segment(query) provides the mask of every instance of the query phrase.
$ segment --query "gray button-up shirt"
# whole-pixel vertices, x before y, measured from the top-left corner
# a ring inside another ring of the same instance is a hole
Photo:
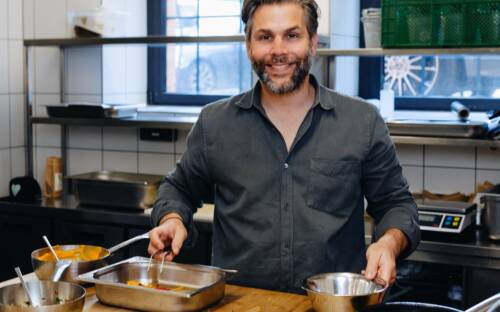
[[[305,278],[321,272],[360,272],[366,265],[364,231],[364,196],[368,204],[367,211],[376,221],[374,239],[378,239],[388,228],[398,228],[406,234],[410,244],[403,257],[415,249],[420,237],[416,206],[410,193],[386,126],[375,107],[359,99],[345,96],[319,85],[312,75],[310,80],[316,91],[314,104],[306,116],[289,152],[281,135],[268,118],[260,102],[260,83],[248,92],[207,105],[202,111],[187,140],[187,148],[174,171],[169,174],[161,185],[152,215],[154,226],[166,213],[175,212],[181,215],[189,231],[188,246],[197,235],[191,218],[204,199],[213,198],[215,206],[213,229],[213,265],[240,270],[234,282],[250,286],[294,291],[298,290]]]

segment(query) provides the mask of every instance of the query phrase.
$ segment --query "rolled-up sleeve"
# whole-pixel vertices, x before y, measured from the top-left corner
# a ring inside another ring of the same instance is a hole
[[[374,112],[371,124],[371,133],[367,135],[369,139],[365,158],[362,167],[363,172],[362,181],[365,196],[368,203],[367,213],[374,218],[375,222],[374,241],[378,240],[388,229],[395,228],[400,230],[405,234],[408,239],[409,244],[405,251],[400,255],[400,259],[405,258],[416,249],[420,240],[420,231],[418,221],[417,207],[409,190],[407,182],[402,173],[402,169],[399,162],[394,145],[390,137],[386,124],[379,114]]]
[[[193,215],[202,205],[204,200],[213,198],[213,183],[210,178],[206,160],[206,147],[203,129],[203,111],[188,135],[186,149],[173,171],[168,174],[164,179],[159,188],[157,198],[151,216],[152,225],[157,226],[162,218],[169,213],[176,213],[181,216],[185,225],[188,230],[188,238],[183,245],[188,248],[194,244],[197,236],[197,232],[193,220]]]

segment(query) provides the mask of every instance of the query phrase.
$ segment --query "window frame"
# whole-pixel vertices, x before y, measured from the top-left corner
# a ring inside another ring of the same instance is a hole
[[[484,111],[500,109],[500,99],[488,98],[465,98],[443,97],[406,97],[402,98],[397,96],[395,98],[395,110],[433,111],[450,111],[450,106],[453,101],[458,101],[467,107],[472,111]],[[373,98],[379,98],[379,93],[382,87],[384,68],[384,56],[380,57],[360,57],[359,59],[358,92],[359,96],[366,99]],[[359,17],[363,9],[371,7],[380,7],[380,0],[361,0]],[[364,49],[364,35],[362,22],[360,20],[360,37],[359,46]]]
[[[147,77],[148,79],[147,84],[148,104],[157,105],[203,106],[220,99],[229,97],[229,95],[200,95],[192,94],[170,93],[166,92],[166,46],[163,48],[155,47],[148,47]],[[166,36],[166,0],[147,0],[147,28],[148,36]]]

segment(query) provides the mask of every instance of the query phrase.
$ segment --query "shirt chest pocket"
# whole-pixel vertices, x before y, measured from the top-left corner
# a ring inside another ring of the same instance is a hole
[[[356,161],[335,160],[314,158],[310,162],[308,183],[306,197],[306,201],[307,205],[315,209],[339,216],[347,216],[351,213],[350,209],[354,206],[353,201],[359,200],[361,193],[360,185],[361,171],[360,163]]]

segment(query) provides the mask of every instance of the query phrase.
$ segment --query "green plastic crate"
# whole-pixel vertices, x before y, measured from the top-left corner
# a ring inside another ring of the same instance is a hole
[[[490,46],[500,46],[500,0],[467,0],[463,1],[453,0],[382,0],[382,44],[383,48],[442,47],[467,47]]]

